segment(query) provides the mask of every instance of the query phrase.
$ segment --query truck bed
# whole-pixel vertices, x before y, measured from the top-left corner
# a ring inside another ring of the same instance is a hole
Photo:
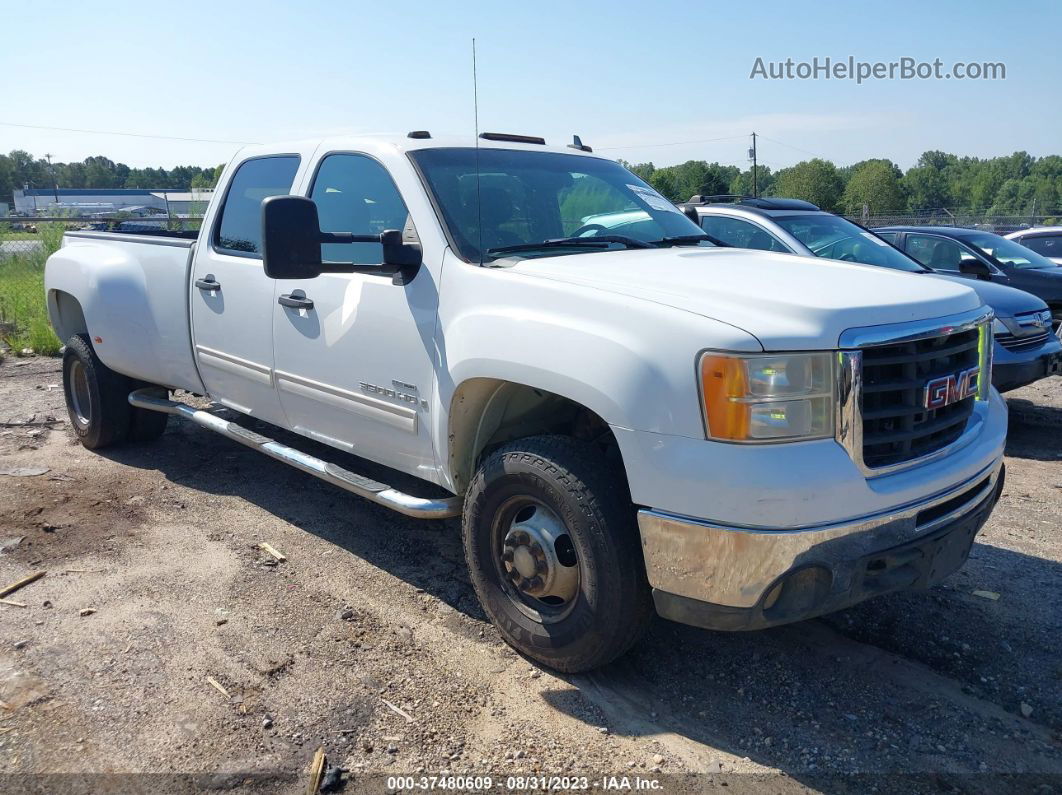
[[[113,370],[146,382],[199,392],[203,390],[192,352],[189,309],[190,271],[195,242],[187,233],[153,228],[150,233],[75,231],[65,234],[62,247],[47,261],[46,280],[53,325],[65,335],[69,330],[61,316],[64,304],[59,293],[81,297],[81,309],[101,361]]]

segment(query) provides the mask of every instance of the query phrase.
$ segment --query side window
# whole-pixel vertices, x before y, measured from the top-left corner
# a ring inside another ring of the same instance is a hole
[[[299,165],[299,156],[285,155],[252,159],[240,165],[230,183],[215,227],[214,244],[216,248],[227,253],[255,256],[261,254],[261,202],[271,196],[289,194]]]
[[[975,260],[976,257],[955,241],[930,235],[908,234],[906,249],[907,253],[922,264],[932,269],[951,272],[959,272],[961,263],[967,260]]]
[[[746,221],[728,217],[715,215],[706,215],[701,217],[701,225],[705,232],[715,238],[729,245],[741,248],[785,252],[789,251],[783,244],[771,235],[757,226]]]
[[[351,154],[332,154],[323,159],[313,182],[310,197],[317,203],[321,232],[350,233],[358,235],[377,234],[389,229],[407,230],[412,228],[406,206],[398,190],[386,169],[377,161],[365,155]],[[322,243],[322,260],[336,262],[353,262],[357,264],[379,264],[382,259],[382,246],[377,243]]]
[[[875,232],[876,235],[891,244],[895,245],[897,242],[900,233],[892,232]]]
[[[1050,235],[1030,237],[1025,237],[1017,241],[1022,245],[1043,256],[1051,258],[1058,258],[1062,257],[1062,234],[1058,235]]]

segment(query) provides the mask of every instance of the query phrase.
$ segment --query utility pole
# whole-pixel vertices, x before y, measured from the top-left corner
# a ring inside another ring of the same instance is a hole
[[[757,160],[757,155],[756,142],[757,134],[753,131],[751,134],[752,145],[749,151],[749,158],[752,162],[753,196],[758,197]]]
[[[45,156],[48,162],[50,175],[52,179],[56,206],[57,210],[60,202],[57,182],[54,169],[52,165],[52,154],[47,152]]]

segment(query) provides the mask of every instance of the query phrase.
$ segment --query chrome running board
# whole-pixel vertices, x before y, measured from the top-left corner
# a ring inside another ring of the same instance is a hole
[[[439,499],[418,498],[398,491],[388,486],[297,450],[206,411],[162,397],[158,388],[149,387],[133,391],[128,397],[129,404],[138,408],[177,415],[347,491],[410,517],[427,519],[456,517],[462,513],[462,499],[456,496]]]

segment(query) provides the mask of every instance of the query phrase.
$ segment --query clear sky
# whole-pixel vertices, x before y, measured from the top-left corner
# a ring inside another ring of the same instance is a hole
[[[727,2],[545,2],[271,2],[40,3],[0,0],[0,122],[232,141],[259,142],[334,133],[399,132],[472,133],[471,38],[478,39],[480,129],[543,135],[560,144],[578,132],[594,149],[632,161],[667,165],[694,158],[744,165],[750,131],[760,132],[760,161],[777,169],[816,154],[843,165],[869,157],[889,157],[906,169],[928,148],[981,157],[1026,150],[1034,155],[1062,154],[1062,108],[1057,81],[1062,59],[1062,2],[1044,2]],[[0,153],[17,148],[67,161],[98,153],[133,166],[211,165],[229,159],[239,145],[37,130],[0,125]],[[749,79],[755,61],[807,61],[814,57],[888,62],[908,56],[921,61],[1005,62],[1006,80],[853,81]]]

